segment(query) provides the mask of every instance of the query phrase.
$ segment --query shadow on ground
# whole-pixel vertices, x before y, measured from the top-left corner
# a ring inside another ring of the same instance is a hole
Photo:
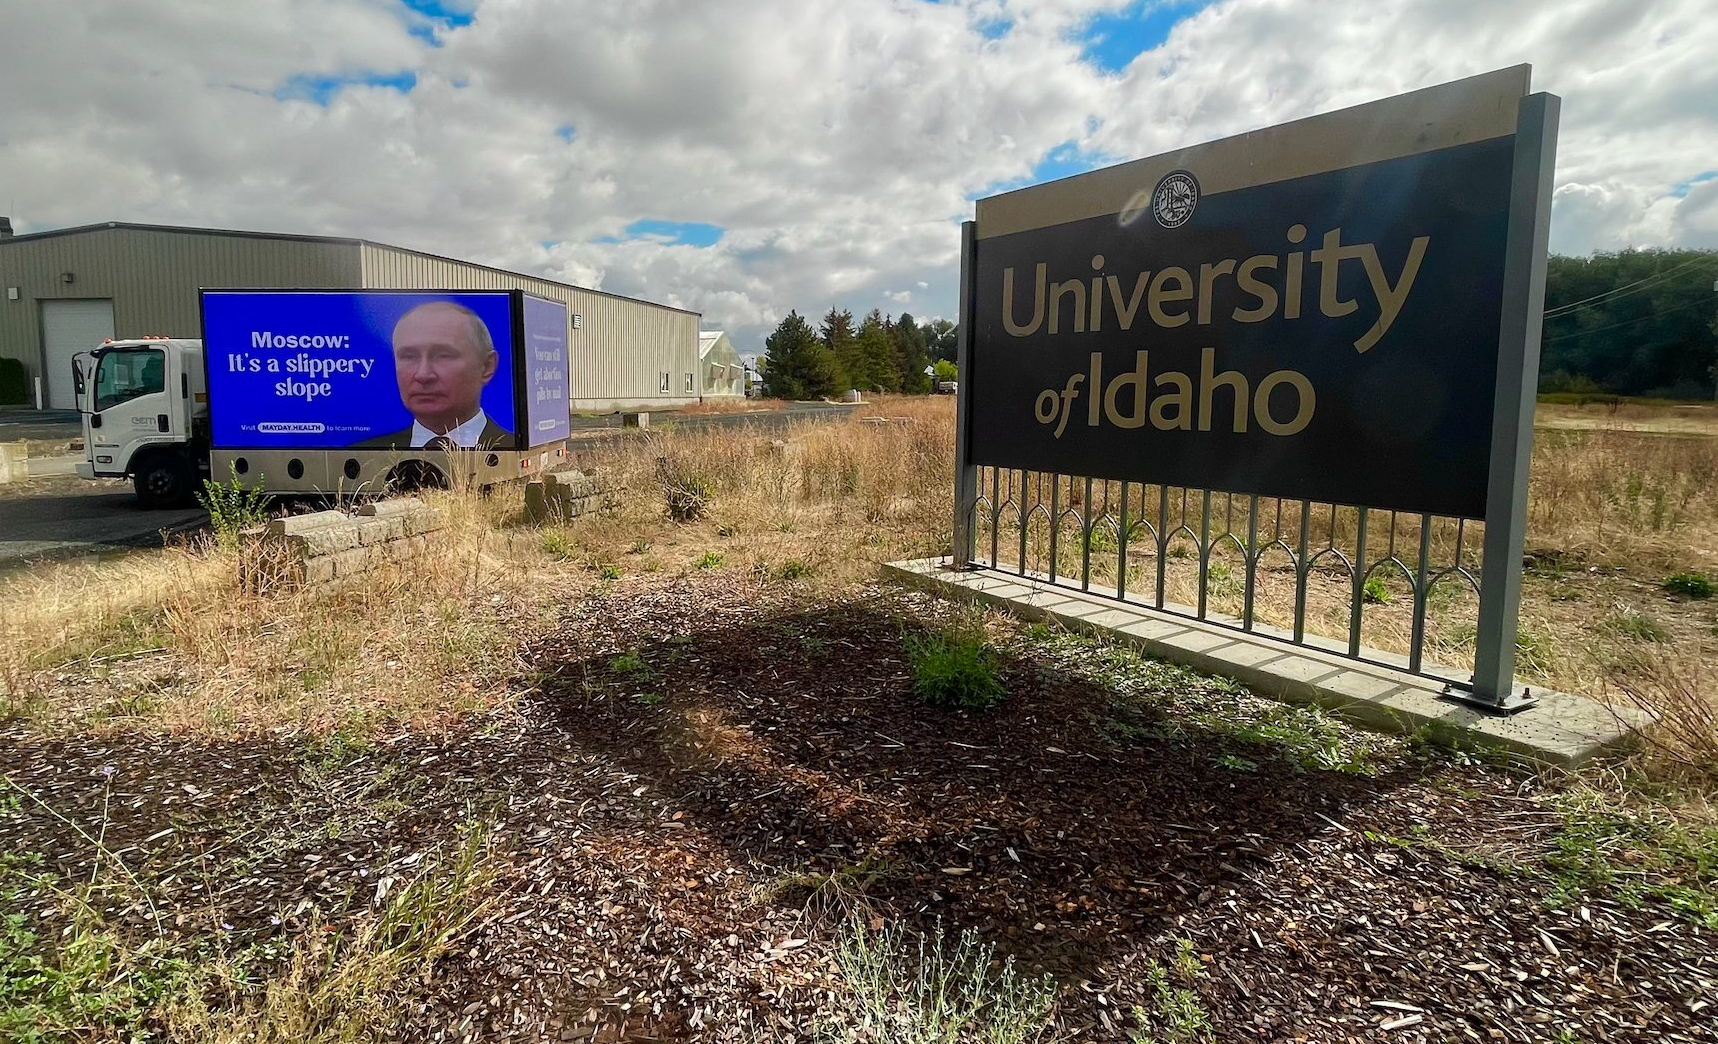
[[[1157,720],[1131,703],[1123,722],[1115,693],[1028,660],[1005,657],[1000,671],[1010,694],[1000,707],[984,712],[934,710],[915,699],[902,645],[905,617],[865,603],[848,603],[685,633],[630,633],[628,644],[554,664],[547,649],[545,704],[565,741],[625,769],[669,796],[691,828],[719,841],[733,861],[783,875],[772,901],[859,900],[923,927],[970,928],[1067,982],[1087,978],[1118,949],[1167,933],[1185,910],[1223,897],[1282,848],[1328,828],[1330,814],[1381,800],[1419,775],[1412,760],[1373,775],[1302,771],[1228,735]],[[1257,769],[1237,772],[1224,759],[1249,754]]]

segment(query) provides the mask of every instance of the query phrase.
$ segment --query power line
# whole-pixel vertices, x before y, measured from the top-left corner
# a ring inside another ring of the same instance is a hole
[[[1718,261],[1718,257],[1710,256],[1703,256],[1694,258],[1670,269],[1662,271],[1582,300],[1548,310],[1543,317],[1547,319],[1560,317],[1595,302],[1600,302],[1628,295],[1648,288],[1648,284],[1656,284],[1685,269],[1701,263]]]
[[[1712,257],[1696,257],[1670,269],[1653,273],[1641,279],[1619,286],[1582,300],[1550,309],[1546,314],[1548,318],[1567,313],[1602,299],[1625,295],[1645,288],[1645,284],[1654,283],[1664,280],[1682,270],[1705,261],[1718,260]]]
[[[1602,332],[1654,319],[1664,315],[1700,306],[1713,307],[1713,301],[1697,300],[1686,304],[1670,308],[1662,309],[1652,314],[1597,328],[1569,333],[1546,339],[1542,342],[1547,344],[1576,337]]]

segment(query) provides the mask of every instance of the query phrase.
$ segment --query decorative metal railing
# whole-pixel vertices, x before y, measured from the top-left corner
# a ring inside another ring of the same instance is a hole
[[[1464,686],[1471,680],[1481,582],[1482,522],[1234,493],[986,467],[978,469],[970,523],[970,564],[1054,585],[1091,592],[1249,633],[1257,633]]]

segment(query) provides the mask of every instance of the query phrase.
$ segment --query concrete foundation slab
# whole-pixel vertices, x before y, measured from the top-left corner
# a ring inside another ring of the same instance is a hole
[[[1498,716],[1442,697],[1446,687],[1436,680],[1388,666],[1360,662],[1325,649],[1292,644],[1271,633],[1244,633],[1213,623],[1174,616],[1092,592],[1088,593],[986,570],[958,570],[936,559],[885,564],[884,575],[935,594],[993,604],[1027,619],[1044,621],[1131,645],[1146,654],[1240,682],[1257,693],[1293,703],[1315,705],[1365,728],[1405,734],[1423,729],[1461,744],[1507,752],[1537,763],[1571,767],[1626,746],[1650,719],[1640,711],[1608,707],[1589,698],[1533,687],[1537,705],[1513,716]],[[1368,650],[1371,658],[1400,660]]]

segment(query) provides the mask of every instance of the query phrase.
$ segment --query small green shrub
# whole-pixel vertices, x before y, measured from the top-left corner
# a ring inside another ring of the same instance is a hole
[[[1144,983],[1150,992],[1150,1007],[1136,1005],[1131,1011],[1139,1027],[1129,1033],[1132,1044],[1188,1044],[1213,1040],[1214,1024],[1194,987],[1205,977],[1205,970],[1189,939],[1176,939],[1176,951],[1168,968],[1155,960],[1148,960],[1144,970]]]
[[[801,579],[811,575],[812,571],[811,567],[800,559],[790,559],[780,567],[778,574],[782,579],[791,581]]]
[[[695,568],[702,570],[716,568],[723,564],[724,558],[723,554],[714,550],[703,553],[694,563]]]
[[[1057,988],[1050,976],[1030,976],[1017,968],[1012,957],[997,959],[994,947],[966,929],[950,945],[939,932],[912,941],[898,926],[874,931],[856,917],[839,939],[835,956],[843,986],[831,997],[846,1016],[822,1030],[818,1039],[828,1042],[891,1042],[895,1044],[952,1044],[957,1041],[976,1041],[988,1044],[1022,1044],[1040,1037],[1051,1019]]]
[[[1116,532],[1108,525],[1101,522],[1093,526],[1088,543],[1090,551],[1094,554],[1117,551],[1119,547]]]
[[[1667,577],[1663,583],[1663,589],[1669,593],[1686,597],[1691,599],[1702,600],[1711,598],[1718,589],[1713,580],[1702,573],[1690,572],[1682,572]]]
[[[1244,591],[1244,585],[1241,579],[1237,578],[1232,567],[1222,560],[1213,559],[1207,562],[1206,578],[1207,592],[1218,598],[1238,598]]]
[[[1374,574],[1364,582],[1362,592],[1363,602],[1367,604],[1388,604],[1392,599],[1383,577]]]
[[[16,405],[29,403],[30,398],[29,380],[27,370],[23,363],[17,359],[0,358],[0,405]]]
[[[574,544],[570,537],[563,530],[549,530],[544,532],[542,539],[542,546],[544,553],[563,559],[570,557],[574,550]]]
[[[1006,692],[996,673],[994,655],[981,633],[974,629],[952,628],[941,632],[908,636],[905,645],[914,676],[913,689],[926,703],[943,708],[986,709],[999,703]]]
[[[1656,643],[1670,642],[1671,635],[1668,630],[1649,615],[1632,609],[1623,609],[1599,624],[1601,631],[1616,637]]]
[[[617,566],[610,564],[604,564],[598,567],[599,578],[606,581],[613,580],[619,580],[622,576],[622,572]]]
[[[650,674],[650,666],[635,649],[609,659],[608,668],[615,673],[637,676]]]
[[[267,523],[270,516],[268,505],[270,497],[264,489],[264,477],[258,474],[256,487],[247,487],[241,481],[234,465],[229,461],[230,478],[226,481],[204,480],[202,491],[196,494],[196,500],[209,515],[212,528],[220,545],[226,547],[236,546],[244,530]]]

